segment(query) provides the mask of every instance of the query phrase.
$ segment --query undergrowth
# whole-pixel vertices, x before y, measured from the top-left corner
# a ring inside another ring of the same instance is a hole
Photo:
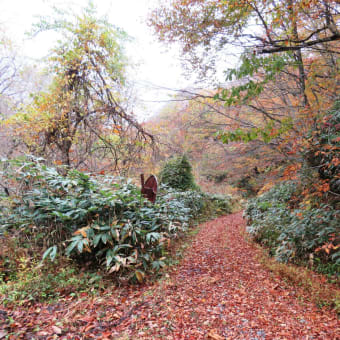
[[[77,296],[83,292],[96,293],[104,288],[107,284],[102,273],[98,272],[85,271],[81,271],[79,267],[75,265],[66,259],[57,259],[55,263],[43,264],[37,259],[31,259],[22,257],[19,261],[18,266],[15,270],[14,277],[8,277],[8,280],[0,282],[0,298],[1,304],[5,306],[15,304],[28,306],[38,301],[45,301],[52,302],[63,296]]]
[[[208,217],[229,213],[231,209],[231,198],[227,196],[213,196],[205,194],[198,190],[180,191],[164,186],[160,188],[155,205],[143,198],[140,189],[127,179],[108,176],[95,176],[70,169],[66,175],[59,173],[58,169],[46,165],[43,159],[29,157],[24,159],[7,162],[3,169],[1,181],[11,188],[10,196],[3,195],[0,211],[0,241],[3,246],[0,252],[0,266],[3,274],[0,278],[0,290],[2,303],[23,303],[40,300],[51,300],[65,293],[100,288],[104,277],[113,276],[116,282],[129,281],[135,283],[144,281],[147,275],[153,274],[170,263],[168,247],[189,232],[191,225]],[[65,257],[71,262],[64,262]]]
[[[248,222],[248,226],[247,230],[255,240],[269,249],[270,254],[274,256],[281,262],[285,262],[306,263],[313,262],[319,270],[326,269],[332,272],[329,274],[340,276],[340,247],[339,243],[340,227],[340,216],[338,210],[327,204],[322,204],[318,206],[313,206],[308,202],[303,202],[294,207],[291,207],[293,197],[299,195],[297,191],[298,185],[296,182],[287,182],[276,186],[262,195],[249,201],[248,205],[245,211],[245,216]]]
[[[339,210],[340,166],[338,155],[340,146],[340,103],[339,99],[331,110],[318,118],[314,127],[310,130],[300,154],[300,163],[294,164],[287,168],[287,177],[293,178],[294,180],[281,183],[258,197],[249,201],[245,214],[248,224],[247,230],[256,241],[268,248],[271,255],[281,262],[292,262],[296,264],[306,264],[318,271],[327,275],[330,280],[337,281],[340,277],[340,214]],[[294,169],[291,175],[288,174]]]
[[[281,279],[285,281],[290,285],[303,290],[306,293],[308,293],[308,298],[319,307],[321,308],[325,306],[335,310],[340,316],[340,292],[336,285],[325,282],[327,281],[325,277],[314,272],[314,271],[307,268],[291,264],[287,264],[278,262],[273,258],[268,256],[266,250],[259,248],[257,259],[269,270],[275,275],[278,275]]]

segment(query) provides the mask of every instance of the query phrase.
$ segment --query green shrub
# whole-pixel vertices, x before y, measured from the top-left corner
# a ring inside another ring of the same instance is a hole
[[[5,282],[0,279],[0,302],[2,305],[25,304],[46,300],[50,301],[67,294],[73,294],[90,289],[95,289],[104,288],[103,277],[96,273],[86,272],[80,274],[78,269],[70,263],[60,263],[56,262],[42,265],[39,260],[22,257],[18,266],[15,278]]]
[[[329,180],[330,189],[337,199],[340,192],[340,179],[339,175],[340,171],[339,155],[340,143],[340,98],[334,105],[332,110],[319,122],[314,130],[310,131],[309,138],[309,147],[306,149],[304,154],[310,166],[318,169],[320,178]]]
[[[192,168],[186,156],[185,155],[173,158],[168,161],[163,167],[160,173],[160,177],[161,183],[175,189],[182,191],[193,189],[197,189],[192,172]]]
[[[337,237],[340,233],[340,217],[339,212],[330,206],[326,205],[322,205],[318,208],[309,206],[305,207],[301,204],[297,209],[290,209],[289,203],[294,193],[296,196],[297,184],[294,182],[288,182],[277,186],[266,193],[250,201],[246,209],[245,214],[249,225],[247,230],[253,237],[257,241],[269,247],[272,254],[280,261],[285,262],[292,261],[307,260],[310,254],[313,253],[324,261],[335,264],[335,268],[339,273],[340,265],[340,249],[335,247],[340,241]],[[322,253],[320,250],[324,249],[327,244],[329,245],[328,251]]]
[[[242,197],[247,198],[253,197],[255,196],[257,191],[256,188],[256,184],[255,179],[248,175],[244,177],[243,177],[235,182],[234,185],[239,189],[240,189]]]
[[[188,229],[190,221],[204,215],[226,213],[230,211],[229,204],[231,198],[209,196],[199,191],[179,191],[165,186],[161,186],[156,203],[152,204],[141,195],[139,188],[126,179],[107,176],[95,176],[72,170],[63,175],[54,168],[46,165],[44,159],[28,158],[11,162],[2,175],[2,182],[12,182],[11,199],[4,197],[0,217],[0,237],[9,240],[12,234],[24,241],[20,245],[35,252],[44,252],[43,258],[55,261],[60,254],[69,256],[83,263],[91,263],[95,267],[102,267],[111,273],[116,272],[120,275],[127,275],[130,279],[142,281],[146,271],[157,270],[165,265],[164,256],[169,240],[177,237]],[[34,278],[16,276],[10,279],[13,291],[20,290],[15,288],[14,284],[26,286],[34,285]],[[6,254],[2,257],[6,271],[6,281],[16,263],[8,262],[9,258]],[[54,285],[48,278],[48,286],[52,289]]]
[[[204,209],[206,215],[210,216],[217,215],[223,215],[230,214],[232,211],[232,207],[233,203],[232,201],[232,197],[228,195],[212,194],[206,194],[205,192],[204,196],[204,200],[205,206],[204,204],[203,211]]]
[[[55,168],[46,166],[43,160],[30,158],[22,162],[13,162],[11,171],[7,171],[7,179],[13,180],[18,190],[12,201],[2,213],[0,217],[0,233],[20,232],[37,245],[46,249],[44,257],[54,260],[59,252],[64,252],[81,260],[90,260],[105,267],[111,272],[130,272],[140,281],[146,270],[163,267],[163,249],[168,239],[176,237],[188,228],[190,219],[199,215],[203,206],[203,193],[189,191],[180,193],[173,189],[161,190],[154,205],[142,197],[139,188],[127,180],[108,176],[96,177],[73,170],[62,176]]]

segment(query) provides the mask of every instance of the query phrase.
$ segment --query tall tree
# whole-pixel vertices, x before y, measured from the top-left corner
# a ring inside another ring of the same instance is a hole
[[[339,3],[335,0],[291,0],[287,1],[269,0],[230,0],[226,1],[208,0],[175,0],[170,2],[164,2],[150,14],[149,23],[154,29],[161,41],[180,44],[184,58],[195,70],[199,70],[201,75],[206,76],[209,71],[215,71],[229,62],[230,54],[240,53],[239,66],[226,70],[226,79],[230,82],[218,88],[213,98],[227,106],[241,107],[252,115],[255,111],[263,116],[265,131],[260,135],[276,136],[278,131],[286,131],[287,115],[295,119],[289,126],[297,125],[297,132],[304,125],[310,127],[316,114],[331,106],[337,97],[339,86],[339,65],[338,61],[340,33],[339,26]],[[248,139],[258,137],[258,131],[249,129],[246,134],[226,135],[226,142],[231,137]],[[314,115],[310,113],[313,105]]]
[[[18,86],[20,82],[20,73],[22,66],[17,53],[16,52],[12,42],[7,35],[4,29],[0,27],[0,114],[2,118],[8,114],[11,108],[11,102],[13,101],[13,97],[18,95],[23,89]]]
[[[43,19],[34,27],[33,34],[48,30],[54,30],[60,33],[62,38],[52,52],[48,60],[48,67],[54,79],[48,91],[37,93],[34,97],[32,104],[25,108],[22,113],[13,118],[12,121],[18,122],[18,132],[24,140],[30,151],[44,156],[61,164],[76,167],[89,167],[91,163],[96,165],[92,158],[111,160],[110,166],[117,170],[127,165],[131,155],[145,143],[152,142],[152,136],[148,134],[136,120],[133,114],[127,112],[124,95],[125,73],[127,62],[122,45],[127,34],[112,25],[105,18],[97,18],[95,7],[91,4],[79,15],[73,15],[69,17],[63,12],[56,13],[54,19]]]
[[[303,49],[320,49],[320,44],[340,40],[339,21],[339,2],[335,0],[291,0],[285,1],[273,0],[174,0],[170,2],[164,2],[150,14],[149,21],[161,40],[168,42],[177,42],[181,44],[183,53],[192,57],[187,59],[195,66],[199,65],[204,68],[214,66],[219,51],[228,54],[231,46],[244,49],[252,49],[252,52],[259,54],[271,54],[276,52],[299,51]],[[208,59],[213,63],[208,63]]]

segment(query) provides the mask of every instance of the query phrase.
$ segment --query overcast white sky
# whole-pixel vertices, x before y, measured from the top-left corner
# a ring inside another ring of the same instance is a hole
[[[138,116],[147,118],[159,110],[162,104],[152,103],[155,101],[168,99],[169,92],[156,90],[151,85],[178,89],[186,86],[190,83],[181,76],[181,69],[176,50],[171,45],[171,52],[167,51],[164,45],[159,44],[146,24],[146,16],[150,9],[157,4],[157,0],[99,0],[95,1],[100,16],[104,14],[108,16],[110,22],[123,29],[135,39],[126,49],[134,63],[141,63],[134,77],[136,84],[140,89],[139,98],[144,101],[136,109]],[[59,0],[0,0],[0,23],[6,27],[9,34],[17,44],[22,46],[24,54],[29,57],[38,59],[46,55],[56,38],[52,33],[45,33],[32,40],[27,40],[24,33],[30,29],[33,22],[37,21],[35,17],[41,15],[48,15],[51,11],[51,3],[61,8],[68,7],[72,3],[75,9],[86,5],[89,1],[85,0],[63,1]]]

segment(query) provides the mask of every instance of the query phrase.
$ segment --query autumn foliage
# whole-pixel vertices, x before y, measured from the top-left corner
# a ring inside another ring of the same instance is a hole
[[[340,115],[339,97],[340,9],[338,0],[174,0],[160,2],[147,21],[161,42],[180,46],[186,71],[204,84],[179,90],[160,112],[141,125],[133,114],[133,96],[126,80],[128,63],[123,46],[127,35],[104,18],[98,18],[92,1],[79,15],[69,17],[66,12],[57,11],[55,19],[41,18],[32,34],[53,30],[62,36],[46,61],[50,84],[37,91],[1,123],[1,144],[11,139],[12,145],[0,163],[0,302],[0,338],[131,339],[272,339],[335,339],[338,334],[340,251],[340,176]],[[153,205],[146,200],[137,184],[140,173],[158,173],[163,184]],[[197,230],[191,228],[196,222],[222,214],[227,216],[201,224]],[[231,214],[235,206],[245,213]],[[116,175],[133,176],[134,181]],[[9,94],[0,87],[0,94]],[[305,266],[317,273],[296,266]]]
[[[81,14],[73,18],[58,12],[53,19],[42,18],[34,29],[34,33],[53,30],[62,34],[63,38],[51,52],[48,62],[48,71],[52,76],[52,81],[48,89],[34,94],[32,102],[23,107],[18,113],[10,117],[6,123],[28,153],[42,156],[50,162],[59,165],[66,165],[72,168],[90,169],[94,171],[107,170],[123,173],[131,166],[131,159],[137,160],[144,144],[152,143],[152,136],[147,133],[137,121],[132,112],[128,112],[127,89],[125,85],[127,59],[123,51],[123,43],[127,36],[104,19],[98,17],[94,6],[90,4]]]

